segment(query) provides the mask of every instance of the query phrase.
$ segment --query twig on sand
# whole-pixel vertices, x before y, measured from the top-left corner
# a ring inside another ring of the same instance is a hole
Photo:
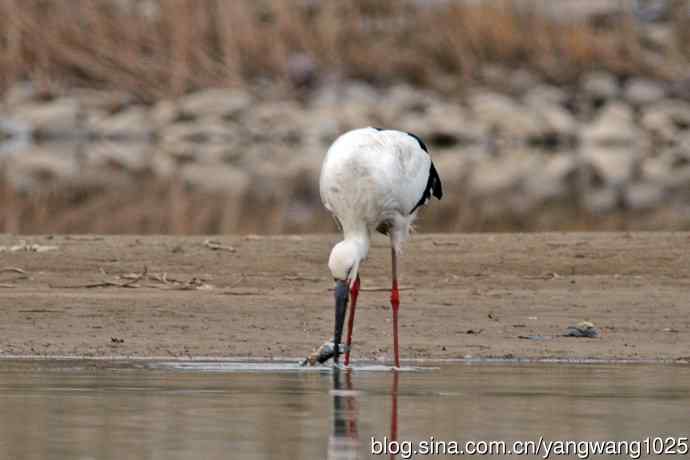
[[[204,279],[198,277],[194,277],[185,281],[168,278],[167,273],[158,274],[156,273],[149,273],[148,267],[144,267],[144,270],[140,273],[128,273],[117,276],[115,279],[105,279],[99,282],[90,283],[75,285],[51,285],[52,288],[63,288],[67,289],[78,288],[100,288],[105,287],[136,288],[145,287],[168,290],[204,290],[213,289],[212,285],[206,283]],[[141,284],[141,281],[156,281],[161,284]],[[108,277],[108,274],[101,267],[100,272],[104,277]]]
[[[118,287],[123,288],[136,288],[141,287],[136,283],[146,276],[148,272],[148,269],[145,265],[143,272],[130,277],[125,277],[126,275],[121,276],[121,278],[127,280],[123,282],[112,280],[105,280],[98,282],[74,285],[50,285],[51,288],[61,288],[65,289],[84,288]],[[102,274],[107,276],[106,272],[101,267],[100,271]]]
[[[288,275],[283,277],[283,280],[288,281],[303,281],[316,282],[320,282],[324,279],[323,278],[315,277],[310,277],[298,275]]]
[[[21,240],[18,245],[8,246],[0,246],[0,252],[14,252],[18,251],[35,252],[43,252],[55,250],[59,249],[58,246],[46,245],[32,244],[28,244],[25,240]]]
[[[0,284],[0,288],[12,288],[17,287],[13,284],[9,284],[8,282],[15,282],[19,280],[28,279],[29,277],[26,271],[18,267],[5,267],[0,269],[0,273],[10,272],[19,274],[13,278],[3,279],[3,284]]]
[[[135,274],[134,276],[126,278],[123,276],[122,278],[128,280],[123,283],[117,283],[122,287],[131,287],[135,286],[137,282],[143,279],[147,276],[148,272],[148,267],[144,265],[144,271],[139,274]]]
[[[527,275],[522,277],[525,279],[529,279],[538,280],[536,279],[545,280],[550,280],[560,278],[562,277],[557,273],[553,272],[549,273],[547,273],[540,275]]]
[[[360,289],[360,291],[367,292],[387,292],[391,290],[391,288],[389,287],[365,287]],[[404,291],[411,290],[414,288],[411,286],[399,286],[398,291]]]
[[[105,280],[105,281],[84,284],[70,285],[50,285],[51,288],[74,289],[79,288],[91,288],[112,287],[133,288],[137,288],[141,286],[135,284],[129,283],[120,283],[118,282]]]
[[[150,286],[159,289],[176,290],[208,290],[213,289],[213,286],[207,283],[201,278],[194,277],[187,281],[170,280],[164,279],[166,280],[161,279],[165,286]]]
[[[218,241],[208,239],[204,241],[203,245],[208,248],[212,250],[221,251],[225,251],[233,253],[237,251],[236,250],[235,248],[231,246],[224,245]]]
[[[221,292],[222,295],[237,296],[248,296],[261,295],[261,293],[256,291],[225,291]]]
[[[18,267],[5,267],[0,269],[0,272],[12,272],[22,274],[26,274],[26,271]]]

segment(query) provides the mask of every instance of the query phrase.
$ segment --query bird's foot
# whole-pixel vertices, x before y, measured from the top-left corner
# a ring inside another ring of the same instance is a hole
[[[331,340],[323,344],[316,350],[308,355],[301,363],[302,366],[315,366],[317,363],[322,364],[335,356],[335,345]],[[344,344],[340,344],[338,352],[339,356],[348,351],[348,347]]]

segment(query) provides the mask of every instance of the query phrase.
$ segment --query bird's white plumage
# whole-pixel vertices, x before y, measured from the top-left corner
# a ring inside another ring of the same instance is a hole
[[[354,275],[350,272],[354,265],[355,276],[360,260],[366,257],[370,232],[383,224],[388,228],[394,248],[399,251],[400,245],[409,235],[410,226],[416,214],[413,210],[425,191],[430,172],[431,158],[416,139],[407,133],[394,130],[380,130],[373,128],[364,128],[347,132],[338,138],[329,149],[323,163],[320,181],[320,194],[325,207],[334,214],[343,230],[345,240],[337,245],[331,254],[329,265],[334,277],[344,279],[343,272],[347,270],[350,280]]]

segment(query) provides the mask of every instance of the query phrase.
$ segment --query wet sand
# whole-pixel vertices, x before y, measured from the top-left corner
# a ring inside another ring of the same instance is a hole
[[[0,235],[0,250],[0,356],[153,357],[234,357],[277,358],[305,356],[333,333],[332,282],[326,264],[330,248],[338,239],[337,235],[281,237],[211,237],[221,245],[205,244],[206,237],[66,236],[24,237]],[[686,233],[549,233],[525,234],[415,235],[401,258],[401,356],[410,359],[495,358],[653,360],[687,360],[690,354],[690,235]],[[361,273],[364,291],[360,294],[354,336],[354,359],[390,359],[392,341],[389,296],[389,252],[386,238],[377,236]],[[592,321],[602,332],[598,339],[562,337],[567,327],[583,320]],[[13,248],[23,240],[31,247]]]

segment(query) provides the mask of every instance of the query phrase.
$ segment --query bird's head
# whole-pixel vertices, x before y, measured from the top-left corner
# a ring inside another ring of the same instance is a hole
[[[368,244],[367,240],[351,239],[347,239],[333,246],[328,263],[331,272],[336,283],[335,290],[335,300],[336,320],[335,335],[334,339],[335,343],[339,343],[342,335],[343,326],[349,295],[350,289],[358,278],[358,272],[361,261],[366,257],[368,250]]]
[[[360,263],[366,256],[368,250],[368,246],[367,242],[354,239],[347,239],[340,242],[333,247],[329,258],[328,265],[334,279],[342,282],[346,285],[352,285],[357,277]]]

